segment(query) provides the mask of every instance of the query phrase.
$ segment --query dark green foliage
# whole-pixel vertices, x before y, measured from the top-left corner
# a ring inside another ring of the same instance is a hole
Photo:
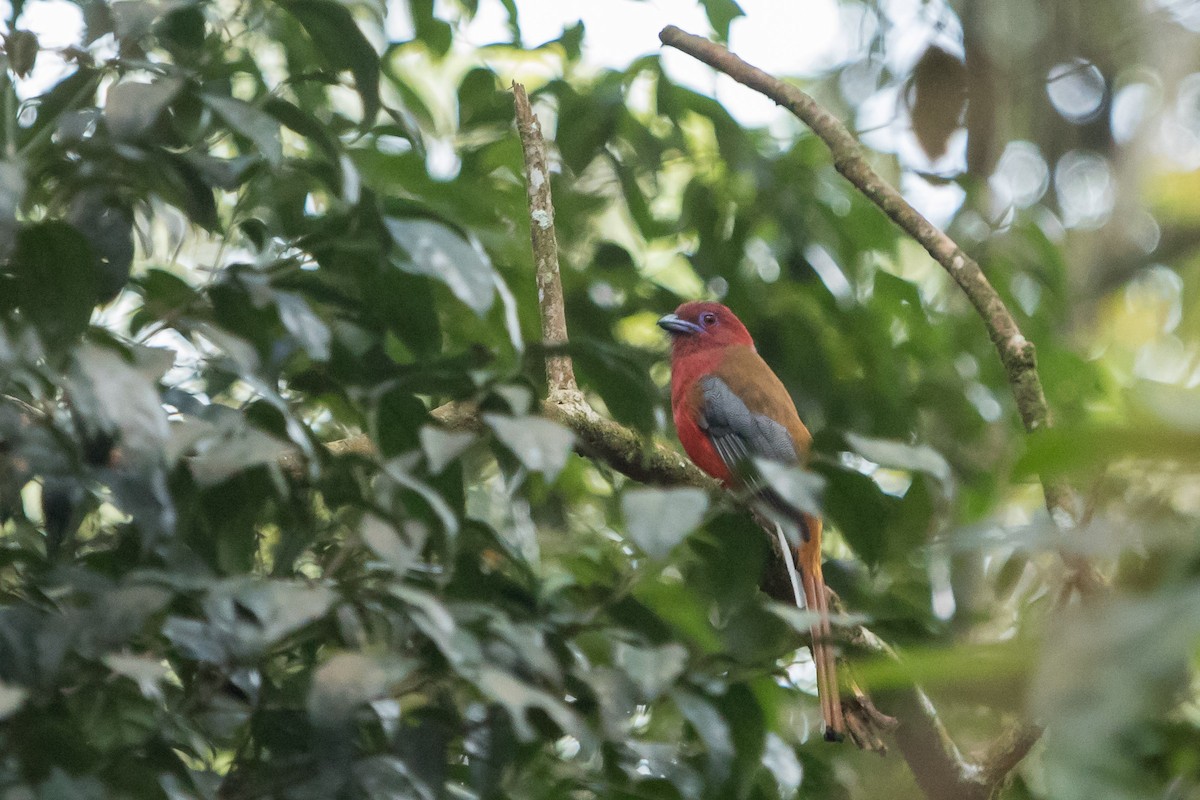
[[[483,3],[401,3],[415,36],[377,52],[379,6],[330,0],[247,0],[234,20],[210,2],[83,2],[87,46],[62,79],[4,123],[10,149],[0,169],[0,786],[4,797],[271,798],[415,797],[777,800],[786,797],[916,796],[902,760],[877,760],[814,738],[817,705],[796,658],[810,620],[759,592],[771,545],[743,512],[694,488],[638,486],[585,454],[572,431],[539,415],[545,384],[521,158],[501,59],[463,61],[459,28]],[[530,87],[555,152],[552,180],[572,356],[580,383],[597,409],[653,440],[670,441],[664,342],[652,321],[694,294],[720,294],[743,318],[815,433],[813,472],[771,475],[781,492],[826,518],[829,584],[909,659],[899,668],[845,647],[886,711],[890,690],[922,681],[969,751],[1015,712],[1027,683],[1032,711],[1052,710],[1043,784],[1020,776],[1011,797],[1069,797],[1079,775],[1092,795],[1196,784],[1196,727],[1184,697],[1197,642],[1194,489],[1170,483],[1196,466],[1197,415],[1186,391],[1113,389],[1109,368],[1062,334],[1073,311],[1066,253],[1031,210],[979,244],[980,259],[1007,301],[1040,298],[1018,321],[1038,345],[1043,378],[1062,427],[1024,439],[1001,369],[977,317],[871,204],[841,182],[818,140],[744,129],[719,101],[673,82],[653,55],[618,71],[581,67],[582,22],[535,49],[559,77]],[[1062,622],[1049,611],[1061,548],[1120,562],[1116,596]],[[1047,526],[1031,487],[1037,474],[1063,475],[1089,486],[1103,522],[1085,547]],[[8,37],[9,82],[32,67],[38,44],[18,28]],[[480,409],[470,430],[442,430],[431,411],[454,400]],[[720,38],[743,11],[733,0],[707,0],[702,7]],[[516,3],[504,2],[513,44],[492,46],[506,57],[521,39]],[[361,431],[356,447],[326,446]]]

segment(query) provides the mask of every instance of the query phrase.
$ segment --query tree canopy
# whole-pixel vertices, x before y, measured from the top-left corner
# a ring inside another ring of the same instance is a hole
[[[598,61],[584,22],[542,42],[522,33],[543,6],[518,0],[77,0],[81,39],[53,46],[35,22],[53,0],[15,1],[5,27],[0,139],[0,792],[11,798],[583,798],[641,800],[912,797],[1091,798],[1200,797],[1200,481],[1200,305],[1200,216],[1193,194],[1200,159],[1200,2],[827,1],[839,43],[819,68],[777,75],[777,91],[843,121],[865,147],[849,151],[782,110],[765,125],[746,120],[737,89],[677,48],[650,52],[617,68]],[[677,453],[666,393],[666,341],[654,320],[693,298],[721,299],[740,315],[815,435],[811,473],[777,476],[826,518],[826,578],[836,593],[847,702],[878,711],[864,748],[822,742],[805,614],[772,592],[779,556],[741,502],[702,479]],[[700,0],[705,39],[739,51],[738,26],[772,13],[748,1]],[[513,80],[526,86],[548,148],[548,175],[528,168],[514,117]],[[552,272],[570,341],[543,334]],[[559,268],[531,249],[531,226],[557,242]],[[546,359],[571,366],[579,392],[561,393]],[[972,295],[963,264],[976,264],[995,296]],[[553,206],[529,208],[527,191],[548,178]],[[503,20],[494,37],[479,39],[482,18]],[[919,226],[900,193],[933,220]]]

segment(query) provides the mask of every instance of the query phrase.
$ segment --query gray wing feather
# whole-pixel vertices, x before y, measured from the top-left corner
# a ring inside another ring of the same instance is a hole
[[[708,376],[701,381],[703,400],[701,426],[708,434],[731,469],[742,461],[754,456],[791,464],[798,463],[799,459],[787,429],[780,423],[764,415],[751,412],[741,398],[736,395],[720,377]],[[733,459],[732,463],[724,454],[723,447],[728,450]]]
[[[708,435],[721,459],[742,484],[766,501],[771,506],[791,517],[796,511],[772,489],[763,482],[753,464],[753,458],[757,457],[789,464],[799,464],[799,458],[789,433],[783,425],[767,416],[751,412],[742,399],[718,376],[708,376],[700,382],[703,397],[699,425]],[[804,539],[809,539],[806,522],[800,517],[801,531]]]

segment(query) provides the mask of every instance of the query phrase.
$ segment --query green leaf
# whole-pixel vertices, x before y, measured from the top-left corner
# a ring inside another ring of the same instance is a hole
[[[205,434],[197,438],[194,455],[187,463],[193,477],[201,486],[211,486],[224,482],[238,473],[257,466],[276,464],[283,455],[295,451],[293,446],[248,424],[243,416],[236,414],[221,414],[218,424],[197,422],[207,428]]]
[[[574,434],[570,430],[555,422],[534,415],[511,417],[494,414],[484,414],[483,419],[501,441],[521,462],[529,470],[543,473],[548,481],[553,481],[565,466],[575,440]]]
[[[24,228],[19,233],[13,259],[18,305],[27,318],[37,327],[45,344],[52,348],[61,348],[80,335],[87,327],[94,307],[98,301],[98,278],[94,265],[94,257],[83,236],[66,222],[48,221]]]
[[[449,23],[436,17],[434,13],[434,5],[433,0],[411,0],[409,5],[417,39],[423,42],[433,54],[440,58],[445,56],[449,51],[452,43],[453,31]]]
[[[384,560],[397,576],[403,575],[419,558],[428,536],[428,530],[417,521],[407,521],[400,530],[373,514],[368,514],[359,526],[359,535],[367,546],[379,557]]]
[[[173,359],[169,352],[145,348],[145,364],[139,365],[113,349],[88,343],[77,349],[69,387],[70,398],[87,422],[108,433],[115,434],[126,465],[157,464],[162,457],[162,451],[168,437],[168,423],[156,383]],[[153,357],[168,356],[154,365]]]
[[[116,296],[128,280],[134,255],[133,220],[129,209],[109,190],[95,186],[73,196],[66,220],[85,237],[94,255],[94,267],[98,276],[99,300],[106,302]]]
[[[17,213],[26,191],[26,184],[24,175],[19,164],[4,160],[0,165],[0,258],[4,258],[11,254],[18,229]]]
[[[815,516],[820,516],[822,512],[821,500],[825,483],[821,476],[802,468],[770,460],[755,458],[755,465],[761,478],[786,502],[793,508]]]
[[[735,0],[702,0],[705,11],[711,25],[718,38],[723,41],[727,41],[729,36],[729,28],[733,19],[745,15],[745,13]]]
[[[22,687],[11,685],[0,680],[0,720],[4,720],[20,710],[28,696],[28,690]]]
[[[523,742],[535,739],[535,732],[527,716],[528,711],[535,709],[542,711],[565,733],[573,736],[586,747],[591,740],[591,735],[573,711],[559,698],[542,689],[526,684],[507,672],[491,666],[485,666],[476,682],[481,691],[495,701],[501,703],[510,713],[518,736]]]
[[[394,242],[408,256],[397,261],[399,267],[408,272],[438,279],[445,283],[456,297],[481,316],[489,310],[493,302],[497,277],[486,257],[459,235],[444,225],[430,220],[386,218],[386,225]]]
[[[274,168],[282,164],[283,156],[279,122],[270,115],[255,106],[233,97],[204,93],[202,100],[236,132],[250,140],[254,145],[258,153]]]
[[[416,666],[413,662],[392,657],[378,657],[356,652],[341,652],[333,655],[314,672],[307,702],[307,711],[314,724],[320,728],[341,728],[352,720],[354,712],[363,704],[386,697],[390,688],[413,670]]]
[[[680,711],[704,743],[708,765],[708,779],[713,784],[721,784],[728,779],[734,756],[734,747],[729,725],[716,708],[703,697],[695,693],[677,689],[671,696]]]
[[[167,107],[181,91],[184,85],[181,79],[170,77],[161,77],[152,83],[130,81],[115,84],[108,90],[104,108],[104,117],[109,131],[114,138],[123,141],[135,141],[144,137],[157,122]]]
[[[348,8],[334,0],[281,0],[280,4],[301,24],[326,62],[335,70],[349,70],[354,77],[355,87],[363,103],[363,129],[372,125],[381,107],[379,88],[379,58],[371,44],[355,22]]]
[[[297,293],[277,290],[274,294],[276,306],[281,322],[287,330],[300,344],[308,355],[315,361],[329,361],[332,335],[328,326],[312,309],[304,297]]]
[[[419,432],[420,441],[430,472],[436,475],[440,473],[451,463],[461,455],[476,441],[477,437],[474,433],[466,431],[446,431],[434,425],[424,425]]]
[[[621,497],[621,507],[626,526],[626,534],[644,552],[653,558],[664,558],[690,533],[699,525],[708,507],[708,496],[703,490],[689,487],[664,489],[652,488],[639,488],[626,490]]]
[[[614,660],[642,692],[641,702],[652,702],[673,686],[675,682],[683,673],[687,665],[688,651],[681,644],[669,643],[658,647],[648,646],[636,646],[619,641],[614,648]]]
[[[22,30],[14,30],[5,36],[4,48],[8,58],[10,68],[18,77],[25,78],[30,74],[35,66],[40,47],[37,36],[33,32]],[[13,14],[13,19],[17,19],[18,12]]]
[[[925,473],[935,478],[944,485],[948,485],[952,480],[952,475],[949,465],[941,454],[927,445],[910,445],[899,442],[870,438],[849,432],[844,435],[848,444],[860,455],[870,461],[885,467]]]
[[[162,699],[162,684],[170,674],[169,668],[160,660],[150,657],[117,653],[111,653],[104,656],[104,664],[116,674],[134,681],[142,695],[149,699]]]

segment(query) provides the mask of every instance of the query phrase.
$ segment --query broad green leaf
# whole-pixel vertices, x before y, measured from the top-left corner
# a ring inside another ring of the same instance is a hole
[[[94,268],[98,277],[98,295],[101,302],[106,302],[114,298],[128,281],[134,254],[132,213],[112,194],[103,188],[90,188],[79,193],[73,198],[66,218],[86,239],[94,255]]]
[[[246,424],[245,420],[234,414],[222,414],[219,423],[210,427],[206,435],[197,439],[194,456],[187,462],[192,475],[201,486],[211,486],[221,483],[239,472],[259,466],[276,464],[286,454],[296,450],[292,445]]]
[[[120,653],[112,653],[104,656],[104,663],[116,674],[134,681],[142,695],[149,699],[161,699],[163,695],[162,684],[170,673],[169,667],[161,660],[144,656]]]
[[[780,794],[784,797],[795,796],[802,780],[803,770],[801,763],[792,747],[786,743],[774,731],[767,734],[765,747],[762,757],[762,764],[771,774],[780,788]]]
[[[622,495],[621,507],[626,526],[626,534],[644,552],[653,558],[665,558],[690,533],[699,525],[708,507],[708,495],[701,489],[687,487],[666,489],[650,488],[638,488],[626,490]]]
[[[18,305],[27,318],[36,325],[46,345],[54,349],[62,348],[86,329],[93,309],[98,300],[99,279],[94,266],[93,255],[82,235],[67,223],[50,221],[23,228],[19,233],[13,259]]]
[[[738,17],[746,15],[744,11],[735,0],[702,0],[705,11],[711,25],[718,38],[723,41],[727,41],[729,37],[729,28],[732,21]]]
[[[359,534],[363,541],[379,558],[383,559],[397,576],[402,576],[416,560],[420,558],[428,533],[424,526],[414,521],[406,522],[401,529],[386,522],[377,516],[369,514],[363,520],[359,528]]]
[[[354,78],[355,87],[363,103],[363,129],[373,124],[381,106],[379,90],[379,58],[371,44],[359,28],[348,8],[334,0],[280,0],[280,5],[299,21],[312,40],[318,52],[332,68],[338,71],[349,70]]]
[[[543,473],[547,480],[553,481],[565,466],[571,453],[575,438],[571,431],[558,423],[533,415],[512,417],[495,414],[484,414],[483,419],[501,441],[521,462],[529,470]]]
[[[348,723],[357,709],[367,703],[386,696],[390,688],[414,669],[416,665],[412,662],[391,657],[378,657],[356,652],[341,652],[335,654],[315,670],[307,701],[307,711],[314,724],[323,728],[338,728]]]
[[[300,294],[286,291],[275,291],[274,297],[280,320],[289,333],[296,338],[305,351],[314,361],[329,361],[332,335],[327,325],[313,310]]]
[[[22,687],[13,685],[0,681],[0,720],[4,720],[20,710],[28,696],[28,690]]]
[[[467,450],[477,439],[476,434],[468,431],[448,431],[433,425],[424,425],[419,433],[422,450],[431,473],[438,474]]]
[[[802,468],[764,459],[755,459],[755,465],[762,480],[782,498],[790,507],[815,516],[820,516],[822,512],[821,498],[824,490],[825,482],[821,476]]]
[[[728,779],[734,756],[734,747],[729,725],[716,708],[709,701],[697,694],[683,689],[672,692],[671,696],[676,705],[704,743],[708,766],[708,776],[711,783],[719,785]]]
[[[397,260],[398,266],[405,271],[438,279],[447,285],[455,296],[481,316],[490,309],[494,298],[494,275],[492,267],[484,255],[456,233],[444,225],[430,220],[387,218],[386,224],[394,242],[404,255]]]
[[[585,746],[591,741],[591,736],[578,717],[562,700],[546,691],[523,682],[507,672],[493,666],[484,666],[476,683],[482,692],[509,710],[518,736],[523,741],[529,741],[535,738],[535,731],[528,718],[528,712],[535,709],[543,712],[565,733],[573,736]]]
[[[181,91],[184,85],[181,79],[170,77],[161,77],[152,83],[130,81],[114,84],[108,91],[104,108],[104,115],[107,126],[114,138],[123,141],[135,141],[146,135],[159,119],[167,107]]]
[[[204,102],[236,132],[250,140],[254,145],[258,153],[273,167],[279,166],[283,159],[282,146],[279,123],[271,116],[257,107],[236,98],[220,95],[206,93],[202,96]]]
[[[929,474],[947,486],[952,480],[951,468],[942,455],[927,445],[910,445],[899,442],[870,438],[849,432],[844,435],[849,445],[860,455],[868,460],[885,467]]]
[[[651,702],[671,688],[684,671],[687,665],[688,652],[682,645],[671,643],[656,647],[652,646],[637,646],[619,641],[614,648],[614,660],[642,692],[642,702]]]

